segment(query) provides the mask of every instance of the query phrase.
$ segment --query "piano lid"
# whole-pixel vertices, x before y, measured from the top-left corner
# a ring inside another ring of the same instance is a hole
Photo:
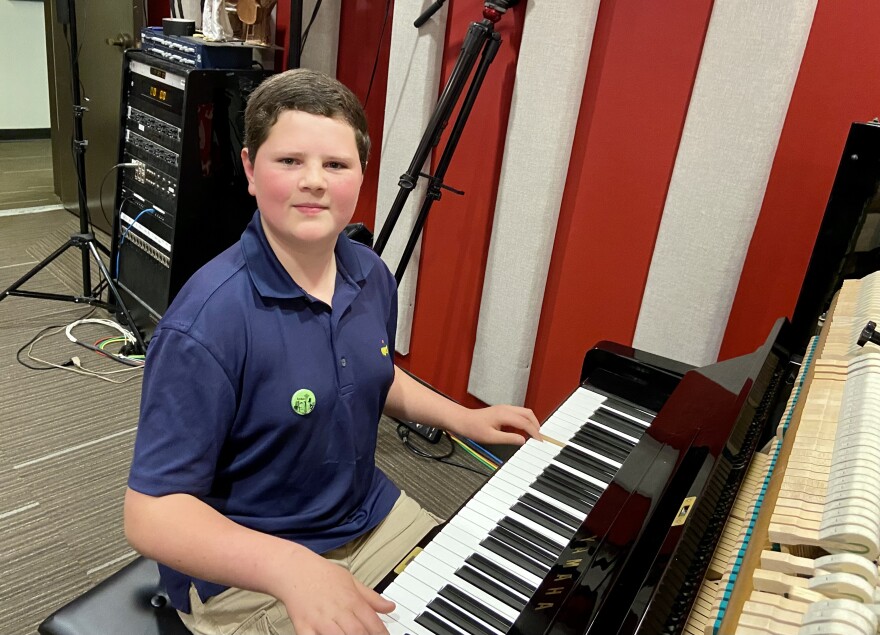
[[[773,408],[788,359],[786,324],[780,319],[761,348],[751,354],[687,372],[538,589],[510,631],[519,635],[555,634],[678,633],[693,600],[688,584],[697,589],[724,521],[739,484]]]

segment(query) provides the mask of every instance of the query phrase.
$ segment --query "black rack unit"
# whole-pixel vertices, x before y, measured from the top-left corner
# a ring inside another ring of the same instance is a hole
[[[119,152],[119,163],[138,162],[137,168],[124,168],[118,181],[113,228],[111,272],[136,325],[147,338],[186,280],[200,267],[238,239],[257,206],[248,192],[240,157],[244,133],[244,109],[249,95],[270,72],[258,69],[191,69],[132,49],[125,54]]]

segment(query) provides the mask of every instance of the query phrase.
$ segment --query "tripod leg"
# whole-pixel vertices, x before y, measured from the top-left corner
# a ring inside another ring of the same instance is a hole
[[[131,330],[137,342],[138,348],[138,353],[146,353],[146,345],[139,330],[135,324],[123,300],[111,278],[109,272],[101,259],[93,242],[89,242],[89,247],[93,256],[95,259],[108,288],[112,294],[116,302],[116,306],[122,311],[128,326]]]
[[[491,22],[485,21],[471,24],[452,72],[424,133],[408,170],[400,178],[400,190],[391,208],[383,226],[374,244],[374,251],[381,255],[404,207],[409,194],[414,188],[421,170],[432,147],[436,146],[443,130],[460,96],[466,82],[486,41],[495,33]]]
[[[33,268],[23,276],[17,280],[0,294],[0,301],[13,294],[24,284],[63,253],[70,247],[75,246],[75,241],[70,239],[51,254],[45,258]]]
[[[435,200],[439,200],[442,183],[449,165],[486,74],[489,66],[494,59],[500,45],[500,37],[496,32],[492,32],[490,38],[485,43],[485,47],[481,58],[449,137],[438,162],[435,174],[431,179],[427,194],[421,207],[395,273],[395,279],[399,285],[405,271],[431,207]]]

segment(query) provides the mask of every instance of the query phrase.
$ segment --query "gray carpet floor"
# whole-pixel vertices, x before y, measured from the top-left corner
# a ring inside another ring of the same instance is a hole
[[[86,305],[11,296],[0,302],[0,573],[0,635],[32,635],[45,617],[122,567],[136,556],[124,539],[122,527],[122,502],[135,433],[141,385],[140,371],[113,375],[120,385],[60,369],[30,370],[16,361],[16,352],[46,327],[67,325],[90,312]],[[486,479],[478,474],[414,456],[399,442],[393,421],[382,419],[376,461],[398,485],[436,515],[448,518]],[[38,213],[0,216],[0,290],[8,287],[77,231],[77,218],[63,210]],[[34,345],[31,356],[60,365],[78,356],[84,368],[109,372],[123,367],[67,340],[63,333],[49,334]],[[78,251],[69,250],[21,288],[38,291],[75,294],[81,287],[81,266]],[[76,330],[77,337],[96,339],[113,334],[108,328],[84,324]],[[479,470],[476,461],[458,450],[451,460]],[[435,453],[449,446],[421,446]],[[27,358],[26,352],[21,355],[32,366],[46,366]],[[91,317],[108,317],[103,311],[95,311]]]
[[[60,203],[54,189],[51,142],[48,138],[35,140],[16,140],[0,142],[0,210],[52,205]]]

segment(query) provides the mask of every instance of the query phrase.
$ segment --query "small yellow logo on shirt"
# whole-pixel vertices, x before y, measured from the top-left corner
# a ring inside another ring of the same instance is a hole
[[[383,341],[385,340],[381,340],[382,347],[381,345],[380,352],[381,352],[383,356],[387,357],[389,354],[389,350],[387,344]]]

